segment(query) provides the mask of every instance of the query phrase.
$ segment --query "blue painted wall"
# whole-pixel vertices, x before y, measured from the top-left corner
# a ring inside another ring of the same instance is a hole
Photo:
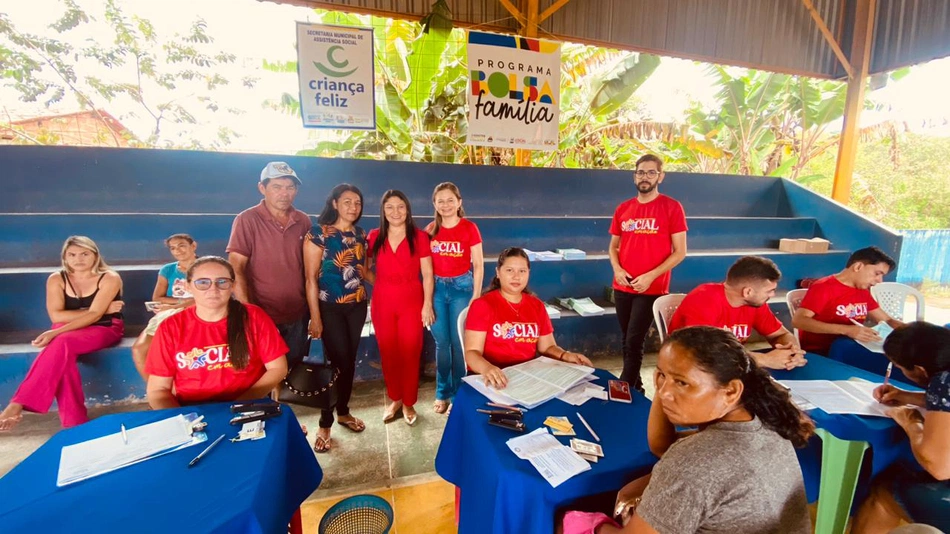
[[[198,239],[200,253],[223,254],[233,215],[261,200],[256,185],[260,170],[270,160],[287,160],[305,181],[295,205],[313,215],[319,211],[331,187],[344,180],[358,185],[366,194],[364,228],[378,224],[378,199],[387,188],[399,188],[408,194],[420,224],[431,219],[431,191],[438,182],[451,180],[461,187],[467,212],[481,227],[489,256],[512,244],[538,250],[569,246],[583,249],[593,256],[586,261],[534,263],[530,286],[544,299],[560,296],[601,296],[612,275],[604,252],[607,247],[609,219],[618,203],[636,194],[629,172],[465,166],[176,151],[1,146],[3,194],[0,198],[0,402],[9,398],[37,351],[21,344],[48,326],[42,297],[46,278],[56,267],[62,240],[72,233],[87,234],[101,245],[104,257],[117,267],[124,281],[128,335],[136,334],[148,317],[141,302],[150,298],[158,264],[170,261],[161,239],[184,230]],[[721,280],[728,266],[741,255],[754,253],[772,256],[784,273],[781,289],[791,289],[800,278],[821,276],[840,269],[849,251],[873,243],[896,255],[900,250],[900,236],[794,184],[772,178],[670,173],[660,190],[682,202],[689,218],[689,256],[673,273],[672,291],[685,293],[701,282]],[[122,345],[84,358],[81,367],[87,394],[92,403],[142,395],[142,385],[130,362],[127,338]],[[590,354],[619,349],[619,332],[614,314],[593,318],[566,317],[555,322],[559,343]],[[789,255],[775,251],[779,238],[824,236],[833,241],[833,252],[820,255]],[[374,338],[364,338],[359,350],[358,380],[381,377]],[[424,364],[431,368],[433,356],[431,337],[427,335]],[[319,358],[321,344],[315,343],[311,354]],[[783,306],[772,306],[782,316]]]
[[[902,231],[903,245],[901,249],[900,266],[897,281],[906,284],[917,285],[927,282],[943,285],[950,285],[950,230],[923,230],[919,231]]]

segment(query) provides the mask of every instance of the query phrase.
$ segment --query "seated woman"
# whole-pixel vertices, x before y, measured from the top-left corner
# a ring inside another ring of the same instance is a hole
[[[47,413],[55,397],[62,426],[66,428],[82,424],[88,420],[81,378],[77,364],[77,357],[117,344],[121,339],[124,329],[121,298],[122,280],[101,258],[98,247],[90,238],[83,236],[70,236],[64,243],[61,254],[62,270],[50,275],[46,285],[46,306],[53,327],[32,340],[32,344],[43,349],[36,357],[27,375],[8,405],[0,415],[0,431],[11,430],[21,419],[23,410],[39,413]]]
[[[525,250],[511,246],[499,255],[495,276],[482,296],[471,303],[465,323],[464,343],[466,364],[471,370],[484,376],[486,383],[496,388],[504,388],[507,384],[507,379],[501,368],[531,360],[539,354],[570,363],[592,366],[590,360],[584,355],[568,351],[555,344],[552,325],[543,302],[527,290],[530,271],[530,262]]]
[[[150,308],[156,315],[150,319],[146,327],[132,345],[132,357],[136,368],[146,383],[148,378],[145,367],[148,352],[158,326],[167,318],[194,304],[191,293],[186,290],[186,273],[197,258],[196,253],[197,243],[189,234],[177,233],[165,239],[165,244],[176,261],[166,264],[159,270],[157,280],[153,292],[152,301],[157,303],[155,308]]]
[[[923,322],[914,322],[891,333],[884,342],[884,353],[907,377],[926,389],[925,393],[905,391],[890,385],[882,385],[875,390],[874,395],[882,403],[896,405],[888,413],[903,429],[908,436],[913,453],[919,465],[896,464],[879,476],[874,482],[870,496],[860,508],[852,527],[852,533],[861,534],[889,532],[898,526],[901,520],[934,526],[945,532],[950,532],[950,442],[950,329]],[[922,417],[915,407],[926,408],[926,415]]]
[[[206,256],[196,260],[187,272],[188,291],[193,295],[196,304],[168,318],[159,325],[147,358],[146,370],[149,375],[147,386],[147,400],[153,409],[177,407],[183,404],[256,399],[264,397],[287,375],[287,347],[273,322],[262,309],[254,305],[241,303],[232,297],[234,274],[232,266],[221,257]]]
[[[734,533],[752,534],[812,532],[801,471],[793,446],[803,447],[814,430],[813,424],[791,403],[787,392],[774,386],[768,374],[753,361],[732,333],[716,327],[698,326],[674,331],[661,348],[655,374],[656,391],[648,421],[648,440],[651,450],[661,458],[650,475],[633,481],[618,492],[617,505],[626,526],[620,527],[605,515],[568,512],[563,521],[563,532],[572,534],[581,532],[645,534]],[[689,435],[677,434],[674,426],[699,428]]]

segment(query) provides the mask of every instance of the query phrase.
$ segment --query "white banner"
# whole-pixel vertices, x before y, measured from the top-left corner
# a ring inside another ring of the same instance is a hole
[[[300,91],[300,107],[304,127],[372,130],[376,128],[375,115],[373,29],[297,22],[298,75]]]
[[[469,114],[467,144],[508,148],[521,148],[551,151],[557,150],[559,127],[560,43],[525,37],[470,31],[468,35],[468,65],[470,73],[470,88],[468,96]]]

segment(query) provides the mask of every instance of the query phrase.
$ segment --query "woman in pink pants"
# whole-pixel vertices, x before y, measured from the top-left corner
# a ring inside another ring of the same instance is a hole
[[[123,304],[121,300],[122,280],[101,258],[97,245],[88,237],[72,236],[64,243],[61,256],[63,269],[49,276],[46,287],[46,301],[52,327],[33,340],[32,344],[43,349],[33,363],[27,375],[8,405],[0,415],[0,431],[10,430],[20,421],[24,410],[39,413],[46,413],[56,398],[62,425],[65,429],[88,421],[77,357],[117,344],[123,336],[124,325],[121,313]]]

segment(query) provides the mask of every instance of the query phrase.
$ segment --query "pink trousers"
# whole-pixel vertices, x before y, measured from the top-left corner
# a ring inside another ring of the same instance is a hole
[[[124,324],[122,320],[114,319],[111,326],[90,326],[58,335],[38,354],[24,380],[11,400],[22,405],[25,410],[38,413],[47,413],[55,397],[58,404],[60,420],[64,428],[76,426],[88,421],[81,378],[77,364],[78,357],[116,344],[123,338]],[[51,326],[58,329],[62,323]]]

